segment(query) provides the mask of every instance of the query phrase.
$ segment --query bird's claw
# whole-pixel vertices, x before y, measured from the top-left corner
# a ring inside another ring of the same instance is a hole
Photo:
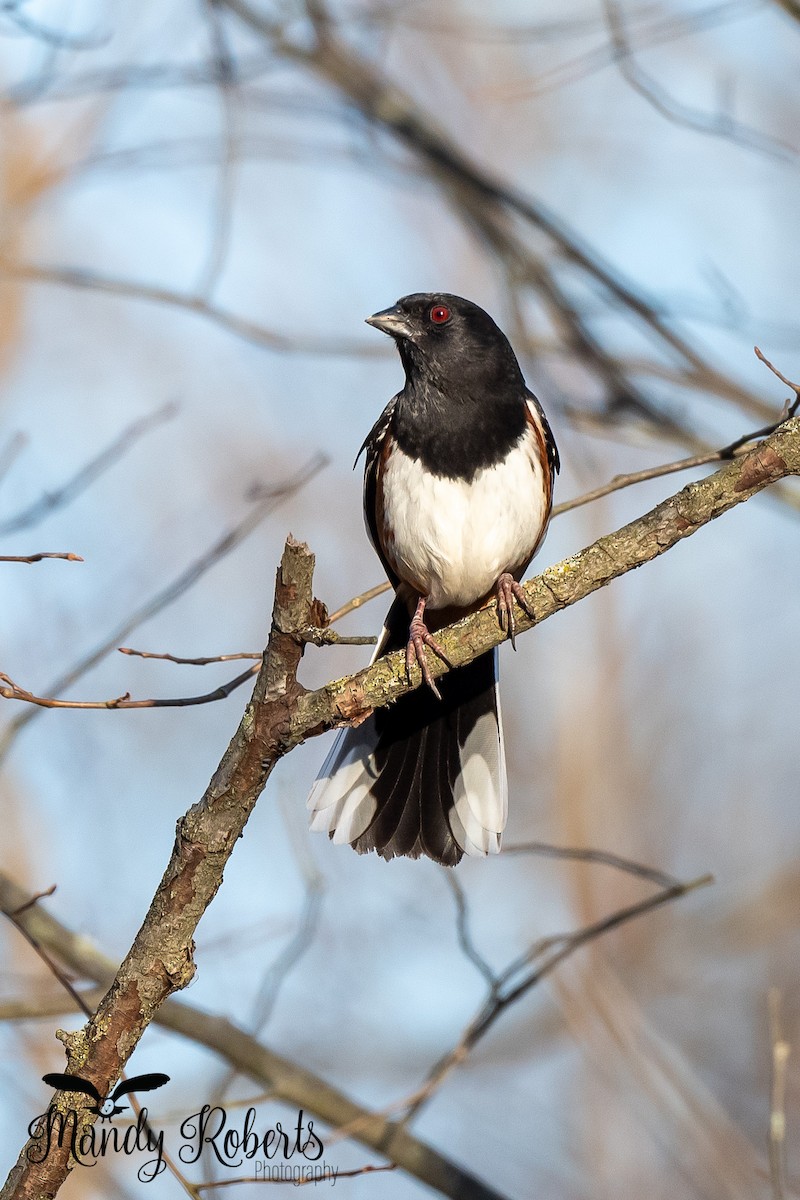
[[[513,605],[515,600],[530,618],[534,620],[535,614],[521,586],[510,573],[506,572],[499,577],[496,588],[497,596],[497,610],[498,620],[501,630],[507,633],[514,650],[516,650],[515,637],[516,630]]]
[[[409,682],[412,682],[412,667],[415,661],[420,669],[423,681],[441,702],[442,696],[430,672],[425,651],[426,645],[449,667],[453,667],[441,647],[425,625],[421,617],[415,616],[412,620],[409,631],[409,637],[406,649],[406,671]]]

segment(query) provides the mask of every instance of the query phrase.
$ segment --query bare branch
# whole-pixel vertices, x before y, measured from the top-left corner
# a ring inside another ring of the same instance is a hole
[[[635,49],[639,51],[683,39],[690,34],[718,27],[750,15],[759,4],[759,0],[724,0],[697,10],[683,18],[672,15],[652,22],[649,26],[637,31]],[[615,51],[612,43],[606,42],[559,64],[525,84],[508,86],[493,90],[492,94],[507,100],[546,95],[571,84],[584,81],[592,75],[615,64]],[[637,14],[634,9],[628,16],[629,25],[635,20]]]
[[[625,81],[661,115],[671,122],[700,133],[723,139],[782,161],[789,161],[797,157],[798,148],[735,121],[727,112],[712,114],[696,109],[677,100],[639,65],[633,55],[621,9],[615,0],[603,0],[610,35],[614,61]]]
[[[7,90],[6,97],[10,103],[20,106],[28,106],[44,100],[48,102],[75,99],[91,95],[114,93],[129,90],[173,90],[179,88],[204,88],[216,84],[216,63],[201,61],[177,64],[173,62],[121,64],[110,68],[97,68],[58,77],[51,67]],[[259,77],[272,65],[272,55],[257,54],[250,56],[240,56],[236,63],[237,81],[241,83]]]
[[[329,624],[332,624],[376,597],[386,592],[391,587],[390,582],[386,581],[376,585],[350,600],[331,614],[329,618]]]
[[[793,391],[795,395],[795,401],[787,400],[783,410],[783,419],[795,414],[800,404],[800,385],[791,381],[778,370],[774,365],[762,352],[758,346],[754,346],[754,352],[756,355],[778,379]]]
[[[493,980],[487,999],[454,1048],[437,1063],[422,1086],[404,1104],[407,1122],[431,1098],[454,1068],[462,1063],[477,1044],[489,1031],[507,1008],[517,1002],[575,951],[613,929],[712,882],[711,875],[705,875],[687,883],[676,883],[635,904],[626,907],[571,934],[548,938],[537,944],[522,959],[511,964],[500,976]],[[521,968],[528,965],[532,968],[516,979]]]
[[[214,0],[203,0],[212,46],[222,128],[222,150],[219,165],[215,210],[211,228],[211,241],[196,290],[200,297],[210,298],[224,266],[230,242],[235,186],[236,167],[238,156],[239,114],[234,91],[235,61],[229,46],[224,24]]]
[[[19,32],[58,49],[83,50],[95,49],[107,43],[109,39],[109,34],[90,34],[78,35],[54,29],[41,23],[22,10],[22,0],[4,0],[1,13],[2,19],[14,25]]]
[[[21,701],[43,709],[91,709],[110,710],[196,706],[226,699],[234,691],[257,673],[259,665],[254,665],[233,679],[210,692],[196,696],[169,698],[132,699],[129,693],[103,701],[73,701],[37,696],[17,684],[5,673],[0,672],[0,681],[6,686],[0,686],[0,695],[6,699]]]
[[[41,552],[26,556],[18,556],[0,555],[0,562],[18,563],[31,564],[39,562],[45,559],[57,559],[75,562],[84,562],[83,558],[73,553],[61,552]]]
[[[516,854],[530,854],[562,860],[582,862],[607,866],[639,878],[645,879],[664,889],[678,885],[678,880],[659,870],[609,852],[588,848],[560,847],[541,842],[527,842],[503,847],[503,855]]]
[[[203,666],[215,663],[240,660],[244,659],[261,660],[262,652],[246,652],[196,658],[186,658],[167,653],[156,653],[137,650],[129,647],[118,647],[118,651],[123,654],[142,658],[169,661],[181,665],[192,665]]]
[[[275,352],[348,357],[380,357],[387,352],[382,345],[367,341],[334,337],[292,336],[280,334],[258,323],[232,313],[216,305],[201,295],[183,293],[173,289],[104,276],[89,270],[6,263],[0,264],[0,273],[26,281],[110,294],[123,298],[170,306],[207,319],[230,333]]]

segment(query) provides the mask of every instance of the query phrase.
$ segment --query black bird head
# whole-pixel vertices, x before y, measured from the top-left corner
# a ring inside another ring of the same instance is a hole
[[[462,400],[466,394],[525,395],[525,383],[516,357],[508,340],[488,313],[474,303],[456,295],[445,293],[418,293],[403,297],[394,306],[368,317],[366,322],[395,338],[409,383],[431,383],[442,392],[458,394]]]

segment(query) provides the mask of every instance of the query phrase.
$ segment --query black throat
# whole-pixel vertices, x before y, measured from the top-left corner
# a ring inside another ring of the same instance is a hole
[[[526,393],[519,387],[497,391],[491,388],[483,395],[468,387],[460,394],[449,387],[442,387],[427,375],[407,379],[405,389],[399,394],[393,415],[392,430],[399,449],[408,456],[421,462],[433,474],[445,478],[471,481],[479,470],[493,466],[504,460],[523,435],[526,427]]]

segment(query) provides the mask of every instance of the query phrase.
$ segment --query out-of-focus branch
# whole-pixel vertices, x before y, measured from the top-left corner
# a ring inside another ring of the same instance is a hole
[[[95,49],[107,42],[110,35],[104,33],[86,34],[74,34],[48,26],[36,20],[23,10],[22,0],[5,0],[0,11],[1,20],[9,22],[22,34],[42,42],[55,49],[67,49],[75,51]]]
[[[462,1063],[478,1043],[489,1031],[507,1008],[515,1003],[578,949],[613,929],[714,881],[708,874],[686,883],[675,883],[636,903],[621,909],[573,933],[544,939],[520,959],[516,960],[491,982],[487,999],[454,1048],[436,1064],[425,1083],[407,1101],[406,1121],[430,1099],[453,1068]]]
[[[689,469],[731,459],[749,452],[750,444],[770,434],[789,417],[794,416],[800,405],[800,386],[789,381],[763,354],[759,347],[754,347],[756,355],[780,380],[794,392],[794,398],[786,401],[778,419],[766,426],[740,437],[728,445],[718,450],[685,458],[636,472],[615,476],[610,482],[582,495],[554,506],[552,515],[556,516],[599,499],[618,490],[646,481]]]
[[[677,879],[659,870],[609,852],[588,848],[563,847],[541,842],[530,842],[503,846],[503,855],[533,855],[565,861],[572,861],[607,866],[627,874],[647,880],[664,889],[668,889],[679,884]]]
[[[603,0],[614,61],[626,82],[662,116],[670,122],[709,136],[719,138],[783,161],[789,161],[798,155],[797,148],[787,143],[744,125],[725,112],[713,114],[696,109],[677,100],[648,73],[643,69],[634,56],[621,7],[615,0]]]
[[[240,117],[235,89],[235,58],[228,43],[227,32],[215,0],[205,0],[204,8],[212,47],[222,130],[221,145],[213,219],[211,225],[211,238],[196,290],[198,295],[210,299],[223,269],[229,248],[234,201]]]
[[[800,22],[800,3],[796,0],[775,0],[781,9],[796,21]]]
[[[119,278],[112,278],[89,270],[0,262],[0,274],[31,282],[109,294],[124,298],[174,307],[204,318],[231,333],[274,352],[347,357],[370,357],[382,355],[385,351],[383,347],[364,340],[280,334],[263,325],[225,310],[204,296]]]
[[[133,422],[109,445],[80,469],[77,473],[55,490],[44,494],[39,500],[12,516],[0,521],[0,535],[7,535],[35,526],[56,510],[62,508],[77,498],[124,457],[143,436],[175,416],[178,410],[177,403],[170,401],[152,413]]]
[[[639,51],[684,39],[689,35],[713,29],[750,15],[759,5],[759,0],[723,0],[680,17],[673,13],[665,17],[650,21],[646,28],[637,29],[634,50]],[[615,61],[614,45],[605,40],[602,44],[558,64],[524,83],[493,87],[490,94],[506,100],[545,95],[577,82],[582,82],[592,75],[613,65]],[[634,8],[627,15],[628,26],[643,23],[637,19],[637,12]],[[639,16],[652,19],[654,10],[644,7]]]
[[[12,435],[0,452],[0,483],[2,483],[12,467],[17,458],[27,444],[27,438],[25,434],[19,431]]]

